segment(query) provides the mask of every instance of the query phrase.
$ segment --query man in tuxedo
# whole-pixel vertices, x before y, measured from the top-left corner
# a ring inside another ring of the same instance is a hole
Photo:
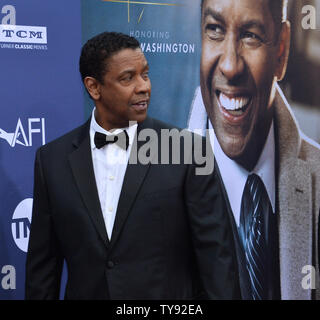
[[[151,153],[149,163],[131,161],[144,144],[138,137],[146,129],[156,131],[161,146],[161,129],[169,130],[173,127],[146,116],[150,99],[151,85],[148,73],[149,67],[137,40],[121,33],[106,32],[92,38],[83,46],[80,59],[80,71],[84,85],[95,105],[91,118],[85,124],[60,138],[42,147],[37,151],[35,165],[34,202],[26,268],[26,299],[57,299],[59,295],[62,264],[66,261],[68,276],[65,294],[65,299],[189,299],[204,298],[203,289],[212,297],[219,299],[231,299],[237,296],[236,273],[232,256],[232,236],[219,183],[214,173],[209,175],[196,175],[196,170],[201,167],[194,162],[175,164],[155,164]],[[181,158],[192,158],[192,149],[180,145]],[[211,271],[215,274],[206,280],[207,259],[214,261]],[[205,225],[208,216],[213,216],[215,230],[206,230]],[[205,254],[208,243],[215,248],[209,257]]]
[[[217,169],[224,186],[236,247],[242,298],[247,299],[314,299],[320,297],[318,242],[318,229],[320,194],[320,147],[301,133],[290,108],[277,83],[285,75],[290,45],[290,25],[286,18],[286,0],[203,0],[201,9],[202,23],[202,50],[200,78],[201,90],[197,90],[190,116],[189,129],[214,128],[214,133],[210,136],[217,163]],[[305,266],[311,266],[312,273],[305,274]],[[309,278],[309,285],[305,285],[305,277]]]

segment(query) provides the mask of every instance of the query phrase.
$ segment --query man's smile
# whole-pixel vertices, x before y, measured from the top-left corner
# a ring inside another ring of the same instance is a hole
[[[147,109],[148,107],[149,99],[145,99],[141,100],[135,101],[131,104],[131,107],[135,109],[137,111],[143,111]]]
[[[252,96],[245,92],[237,91],[224,91],[216,90],[215,92],[218,105],[221,113],[224,118],[229,122],[233,124],[238,124],[243,121],[243,120],[248,114],[251,106]]]

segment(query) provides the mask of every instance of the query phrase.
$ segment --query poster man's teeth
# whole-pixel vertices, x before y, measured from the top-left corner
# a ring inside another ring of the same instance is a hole
[[[249,98],[245,97],[239,97],[230,99],[227,96],[222,93],[220,93],[219,100],[222,106],[227,110],[233,111],[242,109],[244,106],[248,104],[249,100]]]

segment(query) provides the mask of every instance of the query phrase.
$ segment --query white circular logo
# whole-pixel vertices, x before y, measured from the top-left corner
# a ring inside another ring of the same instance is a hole
[[[31,219],[32,215],[32,211],[33,199],[31,198],[27,198],[20,202],[16,208],[13,214],[11,227],[13,239],[20,250],[27,252],[30,230]]]

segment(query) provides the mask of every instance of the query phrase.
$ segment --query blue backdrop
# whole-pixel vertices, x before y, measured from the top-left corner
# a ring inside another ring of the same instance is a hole
[[[1,25],[0,58],[1,82],[0,154],[0,299],[24,299],[24,271],[32,201],[33,185],[33,171],[35,152],[41,145],[59,136],[83,122],[84,117],[83,96],[78,73],[78,58],[81,46],[81,25],[80,4],[79,0],[57,1],[47,1],[37,0],[15,1],[0,0],[0,23],[17,23],[14,32],[2,32],[10,27]],[[2,37],[10,33],[11,37]],[[19,35],[23,42],[19,44]],[[13,21],[7,20],[10,16]]]

